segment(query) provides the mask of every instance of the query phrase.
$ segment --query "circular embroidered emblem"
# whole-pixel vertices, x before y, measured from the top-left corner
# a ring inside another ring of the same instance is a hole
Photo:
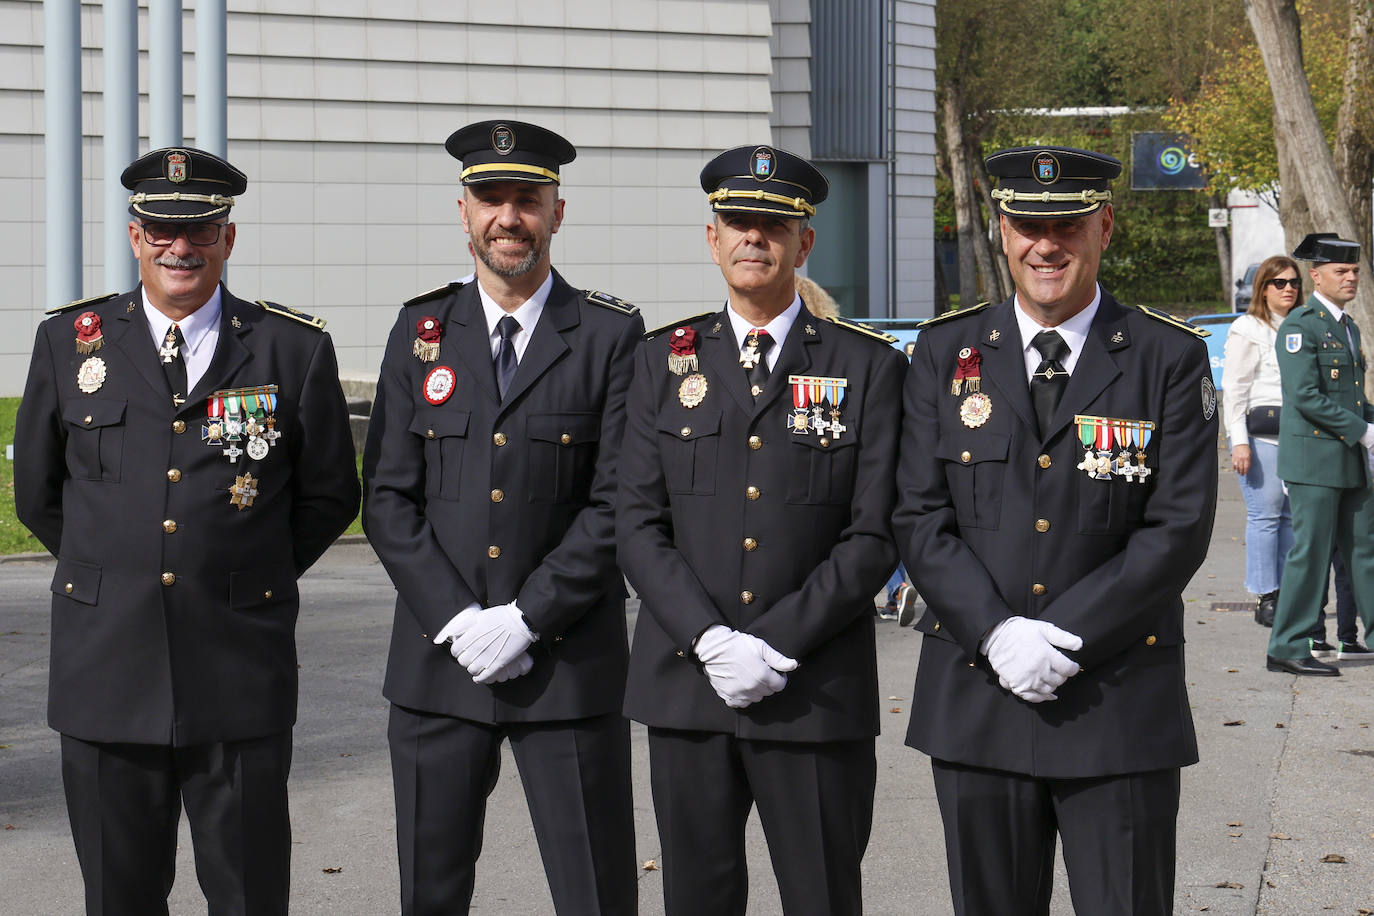
[[[1032,175],[1037,182],[1043,185],[1052,185],[1059,180],[1061,171],[1060,164],[1054,155],[1046,151],[1035,154],[1032,163]]]
[[[493,128],[491,136],[492,148],[501,155],[508,155],[514,150],[516,142],[515,133],[507,125],[501,124]]]
[[[1201,393],[1204,419],[1210,421],[1216,412],[1217,402],[1216,390],[1211,375],[1204,375],[1201,382]]]
[[[437,405],[444,403],[451,395],[456,385],[456,374],[452,368],[445,366],[437,366],[427,375],[424,382],[424,396],[430,404]]]

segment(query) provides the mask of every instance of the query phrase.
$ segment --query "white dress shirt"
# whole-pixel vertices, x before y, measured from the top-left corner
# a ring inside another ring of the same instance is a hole
[[[501,318],[509,314],[520,324],[520,330],[511,337],[517,361],[521,360],[544,308],[553,284],[552,270],[533,295],[512,312],[507,312],[489,296],[478,280],[477,286],[488,328],[491,351],[494,359],[500,344],[500,336],[496,328]]]
[[[1018,293],[1014,309],[1022,341],[1027,381],[1030,381],[1043,359],[1040,353],[1031,343],[1035,335],[1045,330],[1055,330],[1069,347],[1070,351],[1067,357],[1061,361],[1064,369],[1071,375],[1084,345],[1088,332],[1101,300],[1101,288],[1095,285],[1095,294],[1088,306],[1072,317],[1052,328],[1043,327],[1029,315],[1022,305]]]
[[[765,354],[765,361],[770,372],[776,366],[786,338],[801,309],[802,303],[800,295],[795,295],[792,303],[781,313],[760,329],[767,331],[774,343]],[[737,343],[738,349],[742,352],[745,346],[745,340],[751,330],[759,326],[750,324],[734,310],[733,305],[728,305],[727,311]]]
[[[222,309],[222,289],[217,285],[209,300],[192,314],[177,322],[185,342],[181,355],[186,369],[188,397],[206,372],[215,352],[220,332],[220,320]],[[145,288],[142,294],[142,303],[154,344],[158,348],[162,347],[173,320],[156,309],[150,302]]]

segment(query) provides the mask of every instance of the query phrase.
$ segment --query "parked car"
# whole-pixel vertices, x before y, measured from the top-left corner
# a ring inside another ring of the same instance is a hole
[[[1259,267],[1259,262],[1254,262],[1247,267],[1241,279],[1234,281],[1237,291],[1234,297],[1234,312],[1243,313],[1247,311],[1253,296],[1253,282]]]

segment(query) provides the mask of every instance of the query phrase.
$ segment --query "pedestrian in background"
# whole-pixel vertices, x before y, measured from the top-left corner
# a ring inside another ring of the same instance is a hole
[[[1288,498],[1277,472],[1279,417],[1283,400],[1275,344],[1278,327],[1299,299],[1302,284],[1297,263],[1282,254],[1263,260],[1253,281],[1256,292],[1246,313],[1231,323],[1225,344],[1225,364],[1222,393],[1226,431],[1231,444],[1232,468],[1236,472],[1247,511],[1245,538],[1246,564],[1245,587],[1256,596],[1255,621],[1266,627],[1273,624],[1285,559],[1293,540]]]

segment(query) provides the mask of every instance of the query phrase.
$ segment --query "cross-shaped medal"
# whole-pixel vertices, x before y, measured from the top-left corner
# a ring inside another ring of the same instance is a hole
[[[758,341],[756,336],[750,335],[746,340],[746,344],[740,355],[740,363],[744,369],[751,370],[756,366],[760,358],[760,353],[758,347]]]
[[[163,343],[158,352],[162,363],[170,363],[177,356],[179,348],[175,343],[175,337],[172,331],[168,331]]]
[[[831,419],[829,425],[830,434],[834,440],[838,440],[843,432],[847,430],[847,426],[840,424],[841,411],[837,408],[833,408],[830,412]]]
[[[258,494],[258,490],[255,486],[258,482],[249,474],[236,477],[234,485],[229,488],[231,495],[231,505],[237,506],[240,511],[252,506],[254,500]]]
[[[236,444],[232,442],[227,449],[222,450],[222,455],[228,458],[231,463],[236,463],[239,457],[243,454],[243,450]]]

